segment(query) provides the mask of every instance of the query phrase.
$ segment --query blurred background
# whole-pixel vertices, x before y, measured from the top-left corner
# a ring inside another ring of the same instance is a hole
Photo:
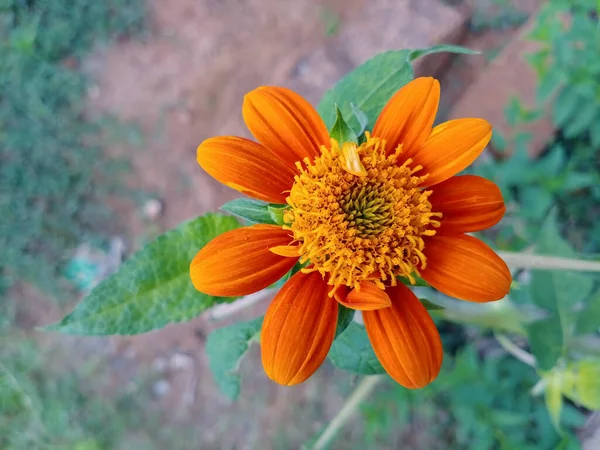
[[[311,380],[295,388],[281,388],[268,381],[261,368],[259,349],[254,346],[240,368],[243,379],[240,399],[234,403],[219,392],[209,370],[204,348],[207,334],[222,325],[261,314],[267,305],[259,304],[222,320],[207,316],[135,337],[81,338],[40,331],[35,328],[55,322],[128,255],[159,234],[185,220],[215,209],[239,195],[209,178],[195,163],[195,149],[202,140],[214,135],[249,135],[240,116],[243,94],[259,85],[283,85],[296,90],[314,103],[344,74],[380,51],[455,43],[483,52],[478,56],[434,55],[418,60],[417,75],[434,75],[441,80],[442,97],[438,121],[469,116],[486,118],[496,127],[491,146],[471,171],[498,182],[508,204],[507,216],[488,238],[496,248],[519,251],[529,246],[550,209],[556,211],[562,233],[579,253],[600,253],[600,43],[596,0],[127,0],[0,0],[0,449],[144,450],[161,449],[296,449],[306,443],[332,419],[358,380],[326,363]],[[569,403],[563,412],[564,438],[553,429],[543,399],[529,394],[537,379],[535,371],[505,353],[488,332],[439,321],[447,354],[440,380],[424,390],[412,392],[384,382],[339,435],[332,449],[509,449],[600,448],[598,426],[588,412]]]

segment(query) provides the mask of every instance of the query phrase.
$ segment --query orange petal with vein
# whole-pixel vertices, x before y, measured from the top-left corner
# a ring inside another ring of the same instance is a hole
[[[510,272],[505,262],[488,246],[479,239],[463,234],[464,235],[441,236],[426,237],[424,253],[427,258],[427,267],[420,271],[421,277],[432,286],[445,294],[459,299],[477,302],[485,302],[502,299],[509,292],[512,279]]]
[[[290,246],[292,245],[286,245],[282,246],[278,246],[270,248],[269,250],[275,254],[286,257],[299,257],[300,255],[299,253],[300,245]]]
[[[313,374],[323,362],[331,346],[335,335],[338,313],[338,306],[336,301],[328,296],[328,286],[318,272],[307,274],[298,272],[284,285],[272,301],[265,315],[261,333],[261,345],[262,361],[265,372],[274,381],[283,385],[293,385],[303,382]]]
[[[213,177],[222,183],[245,194],[260,200],[281,204],[285,202],[294,180],[296,169],[270,150],[261,145],[247,139],[235,137],[216,137],[205,140],[197,149],[197,160],[201,167]]]
[[[278,280],[290,270],[295,265],[297,258],[284,257],[272,253],[269,248],[288,243],[292,240],[288,232],[276,225],[255,225],[229,231],[218,236],[201,249],[192,261],[190,268],[190,273],[193,284],[197,290],[211,295],[228,297],[246,295],[260,290],[269,286]]]
[[[455,175],[467,167],[477,158],[487,145],[492,135],[492,127],[488,122],[482,119],[468,118],[454,120],[443,123],[435,127],[421,149],[413,155],[413,166],[421,165],[424,169],[416,174],[422,175],[428,172],[429,176],[424,182],[425,186],[435,185]]]
[[[256,139],[261,143],[277,154],[291,166],[307,157],[311,160],[320,154],[320,145],[329,145],[329,133],[324,123],[314,108],[302,97],[289,89],[278,87],[260,87],[245,95],[243,106],[243,116],[247,126]]]
[[[401,155],[402,160],[412,157],[419,149],[430,135],[437,111],[440,95],[440,85],[436,79],[429,77],[421,77],[413,80],[400,89],[388,102],[382,111],[373,128],[373,136],[385,139],[387,152],[392,154],[401,143],[403,147]]]
[[[429,198],[433,211],[442,213],[441,226],[436,230],[436,234],[458,234],[482,230],[492,227],[501,220],[506,210],[502,194],[498,186],[494,183],[481,177],[472,175],[464,175],[453,177],[432,187],[432,194]]]
[[[421,388],[427,385],[436,378],[440,370],[443,357],[443,350],[439,334],[434,323],[426,309],[411,290],[402,284],[386,289],[392,301],[392,307],[370,311],[363,311],[364,324],[375,353],[387,373],[397,382],[405,387],[412,389]]]
[[[349,308],[357,310],[366,311],[375,310],[391,306],[391,301],[387,293],[383,290],[377,287],[373,282],[364,281],[360,283],[360,291],[353,289],[347,296],[338,298],[338,301],[343,305]]]

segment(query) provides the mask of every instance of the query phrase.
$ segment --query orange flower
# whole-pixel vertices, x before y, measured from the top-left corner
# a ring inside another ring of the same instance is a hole
[[[191,278],[197,290],[216,296],[246,295],[265,288],[288,272],[298,261],[308,264],[291,278],[276,295],[265,316],[261,337],[263,367],[270,378],[281,384],[292,385],[306,380],[322,364],[334,339],[338,313],[337,302],[362,312],[367,333],[381,365],[397,382],[409,388],[421,388],[435,379],[440,370],[443,354],[439,334],[429,314],[410,289],[396,281],[401,276],[413,281],[416,274],[445,294],[468,301],[485,302],[503,298],[508,292],[512,277],[505,263],[483,242],[466,234],[491,227],[502,218],[506,206],[496,184],[473,175],[454,176],[472,163],[488,144],[492,133],[490,124],[483,119],[458,119],[432,128],[439,101],[439,82],[432,78],[418,78],[403,87],[391,98],[362,145],[332,140],[320,116],[303,98],[288,89],[262,86],[246,95],[242,112],[249,130],[261,144],[237,137],[218,137],[205,140],[197,150],[198,163],[217,180],[252,197],[269,202],[287,203],[283,226],[257,225],[226,232],[204,247],[191,262]]]

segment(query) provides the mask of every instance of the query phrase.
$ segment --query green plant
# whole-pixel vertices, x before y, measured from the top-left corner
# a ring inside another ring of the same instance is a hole
[[[379,389],[360,407],[364,420],[364,438],[367,445],[384,444],[394,435],[399,443],[404,439],[412,439],[416,448],[489,450],[494,449],[543,449],[558,448],[559,443],[570,449],[579,449],[573,430],[584,422],[584,415],[570,404],[563,410],[563,420],[569,431],[562,437],[555,433],[543,400],[532,396],[530,390],[536,379],[535,371],[516,360],[492,349],[484,355],[472,345],[466,345],[452,358],[447,358],[439,382],[423,390],[410,391],[386,384]]]
[[[538,97],[539,102],[552,101],[553,121],[567,139],[580,137],[589,139],[592,149],[598,151],[600,147],[600,58],[600,28],[598,20],[599,6],[595,0],[552,0],[542,9],[530,34],[529,38],[541,44],[541,49],[529,56],[529,60],[539,76]]]
[[[144,11],[142,0],[115,0],[96,2],[81,0],[3,0],[0,4],[0,198],[0,276],[4,285],[15,279],[26,279],[50,291],[57,292],[57,276],[70,250],[83,240],[100,242],[108,230],[108,211],[102,200],[121,187],[117,176],[126,167],[121,161],[108,161],[103,155],[100,141],[102,127],[85,119],[84,107],[87,85],[85,77],[76,68],[79,59],[96,44],[124,34],[140,32],[143,23]]]

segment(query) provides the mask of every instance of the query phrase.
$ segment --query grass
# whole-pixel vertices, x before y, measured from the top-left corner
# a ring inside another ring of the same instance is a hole
[[[84,109],[88,81],[77,68],[79,60],[95,45],[109,42],[119,36],[139,33],[143,28],[144,8],[142,0],[110,0],[99,2],[83,0],[2,0],[0,4],[0,162],[0,248],[0,285],[5,289],[17,280],[27,280],[56,295],[61,292],[60,273],[73,248],[83,240],[100,245],[110,229],[109,212],[104,202],[107,196],[123,190],[118,176],[128,166],[122,161],[110,161],[103,157],[101,139],[104,129],[100,124],[86,121]]]

